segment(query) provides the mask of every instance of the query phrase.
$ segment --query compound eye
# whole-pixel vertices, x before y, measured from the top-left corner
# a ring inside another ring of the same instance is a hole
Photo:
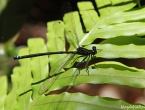
[[[94,46],[93,45],[92,50],[96,50],[96,47]]]

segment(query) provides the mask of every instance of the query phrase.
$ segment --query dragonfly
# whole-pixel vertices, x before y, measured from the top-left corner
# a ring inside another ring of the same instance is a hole
[[[20,56],[13,56],[14,60],[24,59],[27,58],[31,58],[41,56],[47,55],[47,56],[51,55],[62,54],[71,54],[71,56],[66,59],[63,63],[62,61],[61,67],[59,67],[56,71],[55,69],[55,74],[57,74],[57,72],[68,62],[64,62],[67,61],[69,62],[75,55],[80,55],[72,62],[76,62],[74,61],[82,57],[84,58],[77,64],[78,68],[80,68],[80,65],[84,62],[86,61],[87,62],[85,66],[88,73],[89,75],[88,68],[88,64],[89,60],[93,59],[93,57],[94,57],[96,53],[97,55],[97,50],[96,46],[92,46],[92,49],[88,49],[80,46],[79,43],[79,39],[76,33],[75,24],[73,16],[73,14],[71,14],[71,19],[72,31],[69,31],[70,36],[66,38],[70,44],[71,45],[75,48],[75,51],[62,51],[50,52],[38,53],[26,55]],[[62,5],[62,8],[66,8],[61,10],[67,10],[67,12],[72,12],[71,6],[68,2],[64,2]],[[40,91],[40,94],[45,92],[46,90],[47,92],[48,86],[47,81],[44,89]],[[44,79],[35,83],[32,84],[37,84],[44,81],[49,78],[51,77],[48,77]],[[56,78],[52,81],[52,82],[56,80]],[[96,64],[95,66],[97,67]]]

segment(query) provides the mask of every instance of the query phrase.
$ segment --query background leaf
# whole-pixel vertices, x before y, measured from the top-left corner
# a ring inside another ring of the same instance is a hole
[[[7,81],[7,77],[5,76],[1,76],[3,77],[0,77],[1,88],[0,95],[0,109],[4,109],[5,100],[8,87]]]
[[[51,109],[55,110],[62,109],[70,109],[70,106],[72,110],[88,109],[95,110],[97,109],[102,110],[117,110],[126,109],[125,106],[131,106],[131,104],[129,104],[121,100],[107,98],[103,98],[96,96],[90,96],[80,93],[72,93],[70,96],[70,93],[65,93],[57,95],[52,95],[47,98],[45,96],[41,97],[39,101],[38,100],[36,104],[35,102],[34,108],[31,109],[34,110],[38,110],[43,108],[44,109]],[[140,106],[144,107],[141,105],[133,105],[136,106]],[[78,99],[79,97],[79,101]],[[124,106],[121,106],[122,105]]]

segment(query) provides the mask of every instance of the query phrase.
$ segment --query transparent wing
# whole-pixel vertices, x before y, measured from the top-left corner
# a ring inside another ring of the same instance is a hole
[[[68,2],[64,2],[62,5],[62,12],[64,15],[63,19],[66,25],[67,24],[66,26],[65,24],[65,32],[67,37],[66,37],[68,41],[70,44],[71,46],[71,43],[73,47],[74,45],[76,49],[77,48],[79,47],[79,39],[77,35],[76,27],[74,18],[73,14],[75,13],[72,13],[72,9],[70,4]]]
[[[50,92],[49,91],[51,87],[55,81],[59,76],[58,74],[62,72],[64,67],[68,64],[74,55],[62,54],[59,54],[55,55],[50,55],[49,58],[50,69],[49,76],[55,76],[50,78],[45,78],[47,79],[43,81],[39,90],[39,94],[42,94],[46,92]],[[65,46],[64,31],[64,27],[62,22],[60,21],[56,21],[55,23],[54,21],[52,25],[51,23],[48,27],[52,26],[51,31],[49,28],[49,34],[47,35],[48,39],[49,40],[47,44],[48,50],[52,52],[53,51],[65,51]]]
[[[54,74],[52,75],[56,74],[56,76],[52,76],[54,77],[48,79],[43,82],[43,86],[41,86],[39,93],[40,94],[42,94],[47,93],[51,91],[50,89],[53,84],[57,79],[59,76],[59,75],[62,71],[60,73],[60,71],[64,66],[65,68],[65,64],[66,66],[68,62],[69,63],[71,58],[75,55],[69,55],[64,58],[58,61],[62,63],[61,64],[59,67],[54,68],[51,70],[51,74]]]
[[[61,21],[55,21],[55,23],[54,21],[52,25],[49,26],[52,26],[52,31],[51,29],[47,37],[49,37],[48,40],[47,46],[49,51],[51,52],[54,51],[58,52],[59,51],[64,51],[66,50],[65,47],[64,31],[64,29],[63,22]],[[55,69],[60,67],[61,65],[61,64],[60,60],[65,58],[66,56],[65,54],[61,55],[62,54],[56,54],[58,55],[53,55],[49,56],[49,61],[50,67],[52,70],[54,66],[55,68]],[[53,72],[52,74],[51,70],[49,74],[50,76],[54,74]]]
[[[62,21],[58,20],[59,21],[55,21],[52,26],[54,32],[54,36],[53,37],[54,41],[55,51],[65,51],[65,45],[64,32],[64,25]]]

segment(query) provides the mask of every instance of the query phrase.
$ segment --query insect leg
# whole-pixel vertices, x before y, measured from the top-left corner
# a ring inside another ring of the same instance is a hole
[[[96,66],[94,60],[92,60],[94,56],[95,55],[91,55],[91,59],[94,66],[98,69],[97,64]]]
[[[89,75],[88,65],[89,61],[90,57],[91,58],[89,54],[87,57],[87,62],[85,66],[86,70],[86,71],[88,74]]]
[[[80,66],[84,61],[85,61],[88,56],[84,56],[86,57],[82,56],[80,57],[84,57],[82,61],[79,63],[77,65],[79,69],[79,75],[80,73],[80,69],[81,71]]]
[[[83,57],[85,56],[77,56],[79,57],[75,58],[75,60],[72,60],[74,61],[70,63],[73,64],[78,58]]]

